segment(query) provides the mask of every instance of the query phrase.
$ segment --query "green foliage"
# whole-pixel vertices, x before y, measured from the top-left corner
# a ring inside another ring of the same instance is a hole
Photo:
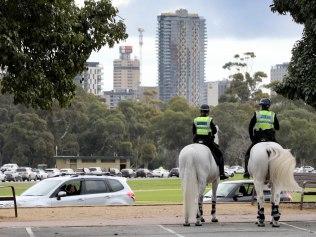
[[[262,95],[262,91],[258,87],[258,83],[262,82],[262,80],[268,76],[265,73],[260,71],[256,72],[251,76],[248,70],[249,63],[251,63],[250,60],[252,60],[257,56],[252,52],[245,52],[242,57],[238,54],[235,55],[234,58],[235,61],[226,63],[223,68],[231,71],[234,73],[230,77],[231,81],[230,86],[226,93],[221,97],[219,101],[220,103],[227,102],[245,102],[251,100],[256,100],[258,97],[258,95]]]
[[[25,114],[17,113],[13,121],[4,132],[5,141],[3,145],[2,151],[3,161],[4,163],[12,161],[21,165],[34,166],[38,163],[51,163],[48,159],[52,157],[54,148],[53,143],[54,138],[50,131],[48,130],[46,121],[39,118],[37,114],[24,113]]]
[[[122,39],[126,39],[125,26],[121,20],[117,21],[116,17],[118,10],[111,5],[111,1],[107,0],[94,1],[90,0],[85,1],[84,7],[80,8],[76,6],[73,0],[62,1],[32,0],[21,1],[17,0],[1,0],[0,9],[0,69],[6,70],[6,74],[2,80],[1,92],[13,94],[15,103],[22,103],[36,108],[51,109],[56,99],[62,107],[69,104],[75,93],[74,77],[85,69],[85,63],[92,51],[98,50],[105,45],[111,47]]]
[[[148,163],[153,161],[155,159],[157,155],[156,146],[154,144],[150,143],[147,143],[142,145],[141,154],[141,158],[144,163],[146,168],[148,167]]]
[[[178,166],[178,154],[185,145],[192,143],[192,126],[193,118],[199,114],[199,108],[190,106],[182,97],[177,97],[164,104],[160,108],[145,101],[124,101],[119,104],[118,108],[111,110],[106,109],[105,105],[96,97],[78,89],[75,97],[68,108],[61,108],[55,103],[51,111],[37,110],[19,105],[14,105],[12,97],[5,95],[0,95],[0,163],[18,162],[19,165],[28,165],[35,166],[40,163],[46,163],[50,166],[54,165],[55,146],[59,155],[106,155],[110,156],[115,155],[132,157],[131,164],[134,168],[145,166],[151,168],[163,167],[169,169]],[[300,164],[306,164],[315,165],[316,145],[316,120],[315,109],[306,105],[301,101],[291,101],[279,96],[272,98],[272,110],[277,113],[281,126],[280,131],[276,133],[278,141],[284,146],[292,149]],[[250,144],[248,132],[248,124],[255,110],[259,109],[256,102],[249,101],[245,103],[222,103],[211,109],[211,115],[214,119],[215,124],[219,125],[220,148],[223,152],[228,165],[243,164],[245,152]]]
[[[292,56],[288,71],[289,71],[288,76],[284,78],[283,82],[275,84],[273,87],[276,92],[290,99],[301,99],[316,109],[316,34],[316,0],[300,1],[274,0],[271,9],[273,12],[277,12],[281,14],[285,14],[289,13],[293,18],[296,23],[303,24],[304,26],[303,36],[301,40],[297,41],[292,50]]]

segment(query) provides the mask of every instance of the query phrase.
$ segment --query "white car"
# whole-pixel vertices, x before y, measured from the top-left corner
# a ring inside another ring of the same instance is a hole
[[[307,172],[308,173],[314,171],[314,168],[311,166],[303,166],[300,168],[304,174],[305,173]]]
[[[169,176],[169,171],[164,169],[165,168],[160,167],[159,168],[152,171],[153,177],[159,177],[164,178],[165,176],[165,178]]]
[[[98,175],[102,175],[103,172],[101,168],[99,167],[89,167],[90,174]]]
[[[47,178],[56,177],[60,175],[60,173],[59,169],[55,168],[47,168],[49,169],[45,169],[45,171],[48,175]]]
[[[233,177],[235,173],[232,169],[224,167],[224,171],[227,176],[232,177]]]
[[[126,178],[103,176],[90,176],[86,175],[82,176],[78,176],[62,176],[46,179],[37,183],[28,189],[19,196],[16,197],[17,205],[21,207],[45,207],[68,206],[88,206],[111,205],[133,205],[135,200],[135,195],[126,182]],[[0,207],[11,207],[14,203],[6,201],[4,202],[0,202]]]
[[[1,167],[1,171],[3,172],[9,170],[16,170],[19,166],[17,164],[13,163],[12,164],[8,163],[10,164],[6,164]]]
[[[245,172],[244,168],[240,166],[231,166],[230,169],[231,170],[235,173],[239,173],[240,174]]]
[[[0,181],[5,182],[6,180],[6,175],[0,171]]]
[[[63,175],[72,175],[76,173],[72,170],[74,169],[67,168],[63,168],[65,169],[60,169],[60,174]]]
[[[34,182],[37,178],[37,177],[36,173],[31,169],[33,168],[27,167],[18,167],[20,168],[16,169],[16,173],[17,171],[22,178],[22,181],[28,180],[29,181],[34,180]]]
[[[42,180],[48,178],[48,175],[44,170],[40,169],[35,169],[35,172],[38,180]]]

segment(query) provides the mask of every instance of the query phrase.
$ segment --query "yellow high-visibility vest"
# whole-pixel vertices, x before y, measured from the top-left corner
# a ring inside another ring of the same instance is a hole
[[[196,134],[199,135],[209,135],[209,133],[212,133],[210,126],[211,120],[212,122],[212,117],[207,116],[205,117],[197,117],[194,119],[194,123],[196,127]]]
[[[262,130],[270,129],[274,129],[274,123],[275,113],[271,111],[263,110],[259,110],[261,111],[256,111],[256,123],[254,129],[258,131],[261,129]]]

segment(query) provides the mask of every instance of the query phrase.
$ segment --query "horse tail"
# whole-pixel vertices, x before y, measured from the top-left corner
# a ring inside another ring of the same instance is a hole
[[[197,213],[198,207],[197,199],[198,197],[198,183],[196,167],[194,163],[195,155],[195,153],[193,149],[189,150],[186,150],[189,152],[185,153],[180,153],[179,162],[180,160],[180,176],[182,180],[183,199],[184,211],[185,217],[192,218],[194,218]]]
[[[270,174],[270,181],[278,187],[283,191],[301,191],[301,189],[297,183],[294,178],[294,171],[296,164],[296,160],[288,149],[279,148],[273,147],[275,148],[268,148],[267,150],[268,154],[270,154],[269,166]]]

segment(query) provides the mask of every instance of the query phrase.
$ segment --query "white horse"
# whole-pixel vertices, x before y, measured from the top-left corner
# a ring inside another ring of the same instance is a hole
[[[264,208],[264,195],[263,190],[265,183],[269,182],[271,187],[271,197],[272,209],[271,213],[272,219],[271,223],[273,227],[279,227],[280,212],[279,211],[280,195],[281,191],[301,191],[301,189],[295,180],[293,175],[296,162],[289,149],[284,149],[278,144],[274,142],[261,142],[252,147],[250,152],[250,156],[248,168],[250,174],[254,180],[255,189],[257,194],[258,208],[258,226],[265,226],[264,219],[265,221]]]
[[[190,226],[190,219],[196,217],[195,226],[202,226],[201,222],[204,222],[202,205],[203,203],[203,197],[205,189],[208,183],[212,183],[212,209],[211,213],[212,217],[212,222],[218,222],[216,215],[216,194],[217,188],[219,181],[219,169],[211,152],[209,148],[202,144],[195,143],[188,145],[182,149],[179,155],[179,170],[180,176],[182,183],[183,197],[184,209],[184,213],[185,219],[184,226]]]

